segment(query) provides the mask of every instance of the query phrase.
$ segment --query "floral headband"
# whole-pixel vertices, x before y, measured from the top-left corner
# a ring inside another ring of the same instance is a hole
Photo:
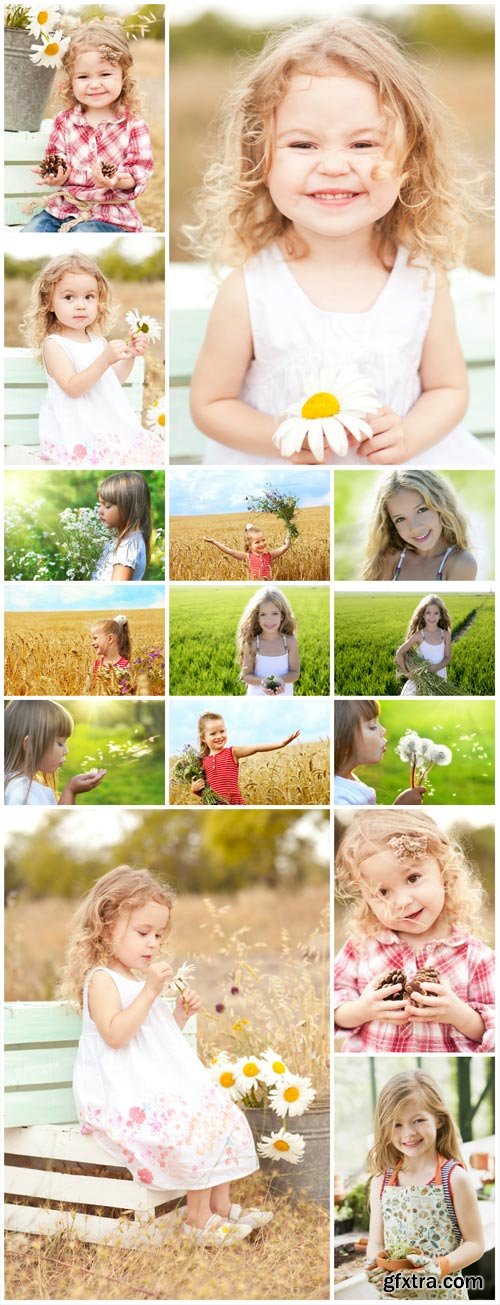
[[[393,836],[387,840],[387,845],[391,850],[398,861],[403,862],[409,859],[414,860],[422,859],[427,854],[428,840],[427,834],[406,834],[404,833]]]

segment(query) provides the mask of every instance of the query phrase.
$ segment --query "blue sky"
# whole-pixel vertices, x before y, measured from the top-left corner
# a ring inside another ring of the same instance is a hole
[[[203,711],[220,712],[227,726],[229,743],[235,745],[271,742],[280,740],[297,729],[301,730],[300,740],[306,742],[324,739],[330,736],[330,711],[329,700],[296,698],[273,701],[258,698],[202,697],[169,699],[169,755],[179,753],[186,743],[198,744],[197,721]]]
[[[310,469],[306,471],[285,469],[281,470],[246,467],[244,473],[238,470],[189,467],[172,467],[169,479],[171,515],[199,515],[241,512],[246,511],[245,495],[259,494],[268,483],[281,493],[293,493],[299,496],[299,507],[323,506],[328,504],[330,499],[330,471]]]
[[[139,609],[164,608],[164,583],[130,583],[107,585],[95,582],[51,582],[47,583],[33,582],[24,583],[15,581],[4,584],[5,610],[14,612],[35,611],[87,611],[116,609],[116,612]]]

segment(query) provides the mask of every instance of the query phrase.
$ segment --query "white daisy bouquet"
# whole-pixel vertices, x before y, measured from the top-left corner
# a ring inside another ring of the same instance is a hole
[[[302,1160],[306,1143],[301,1134],[286,1130],[286,1117],[299,1116],[306,1112],[317,1094],[309,1078],[292,1073],[278,1052],[271,1047],[256,1055],[248,1054],[233,1060],[225,1051],[216,1056],[209,1067],[210,1076],[232,1099],[247,1108],[271,1109],[283,1122],[282,1126],[268,1135],[263,1135],[257,1146],[258,1153],[263,1157],[295,1164]]]
[[[285,411],[284,418],[273,437],[273,442],[283,457],[289,457],[300,451],[306,437],[312,453],[317,461],[323,462],[325,442],[334,453],[341,457],[346,456],[349,447],[348,434],[359,443],[364,439],[372,437],[372,431],[365,416],[378,412],[381,406],[370,381],[363,377],[353,366],[345,365],[321,368],[317,374],[307,376],[305,380],[305,392],[296,403],[290,405]]]
[[[451,749],[444,745],[437,744],[431,739],[419,736],[415,731],[407,730],[398,743],[395,750],[400,759],[410,765],[410,784],[412,788],[419,786],[423,784],[433,765],[446,766],[451,764],[453,755]]]

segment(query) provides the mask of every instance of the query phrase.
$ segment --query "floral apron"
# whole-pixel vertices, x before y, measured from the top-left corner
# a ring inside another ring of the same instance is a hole
[[[403,1242],[408,1246],[417,1247],[432,1259],[450,1254],[460,1243],[462,1239],[454,1211],[449,1182],[449,1175],[456,1162],[438,1157],[434,1178],[425,1186],[399,1187],[398,1182],[398,1166],[387,1172],[384,1182],[381,1201],[384,1230],[384,1243],[386,1247]],[[392,1292],[382,1292],[382,1299],[461,1300],[469,1300],[466,1288],[445,1287],[429,1288],[424,1286],[420,1289],[403,1289]]]

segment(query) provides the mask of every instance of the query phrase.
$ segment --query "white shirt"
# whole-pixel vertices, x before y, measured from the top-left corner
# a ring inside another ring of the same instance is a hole
[[[376,791],[358,779],[352,780],[341,776],[335,775],[334,780],[334,805],[353,805],[357,806],[374,805],[376,802]]]
[[[34,780],[30,782],[27,776],[19,775],[6,780],[4,800],[5,806],[16,805],[57,805],[57,800],[53,792],[49,787]]]

